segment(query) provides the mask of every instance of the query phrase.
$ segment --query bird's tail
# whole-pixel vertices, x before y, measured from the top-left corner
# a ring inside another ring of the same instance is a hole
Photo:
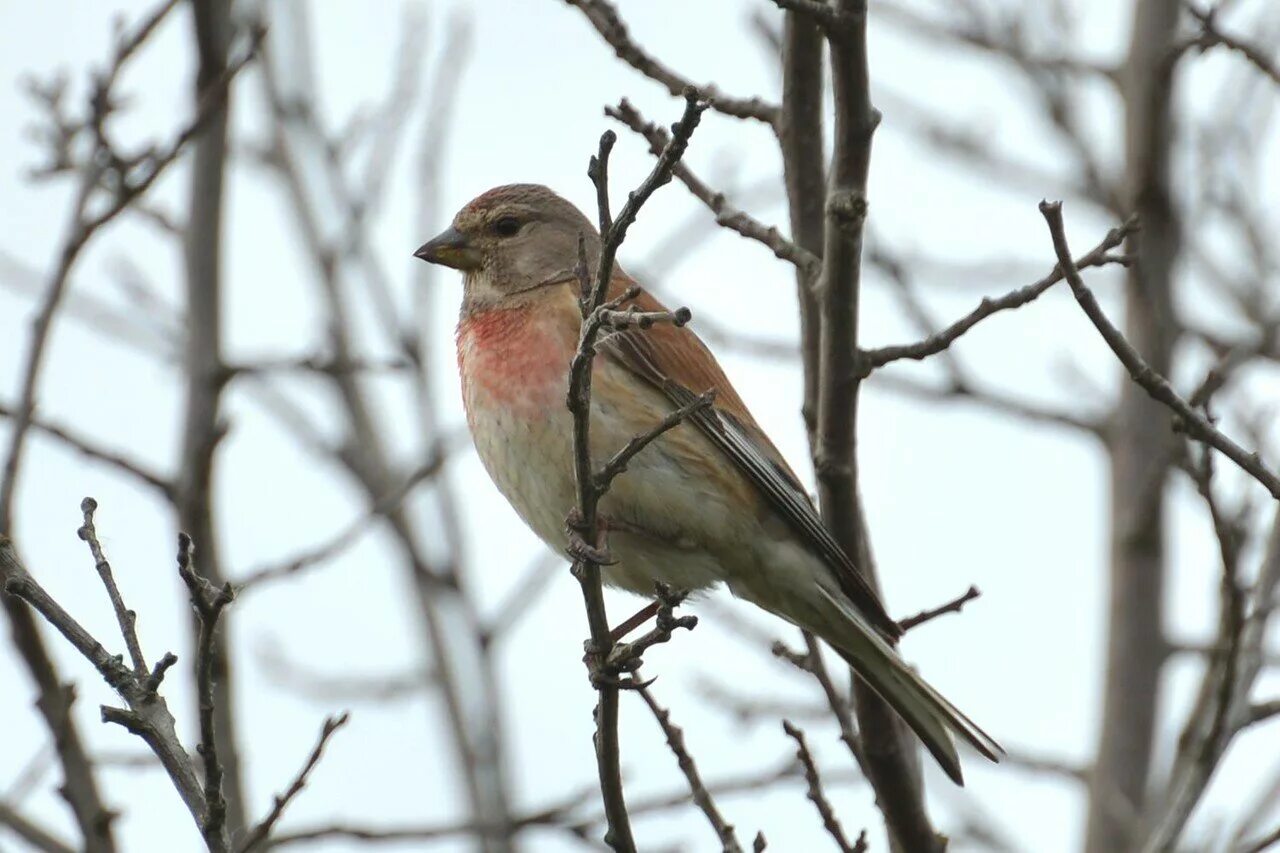
[[[814,631],[835,648],[862,680],[887,702],[917,735],[950,778],[959,785],[963,785],[961,766],[952,736],[953,732],[990,760],[997,762],[1004,751],[996,741],[913,671],[858,611],[838,594],[822,589],[821,594],[840,619],[828,619],[829,627]]]

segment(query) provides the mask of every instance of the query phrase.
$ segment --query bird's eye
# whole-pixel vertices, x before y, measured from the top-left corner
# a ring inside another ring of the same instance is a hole
[[[519,220],[513,216],[504,216],[494,221],[491,227],[496,234],[503,237],[509,237],[513,236],[520,230],[521,224]]]

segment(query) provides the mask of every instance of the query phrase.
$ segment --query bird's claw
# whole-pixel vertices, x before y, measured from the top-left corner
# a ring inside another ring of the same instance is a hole
[[[598,518],[595,533],[596,541],[594,545],[588,543],[583,537],[590,532],[579,510],[575,507],[571,509],[566,520],[566,530],[568,537],[567,552],[570,557],[576,560],[589,561],[602,566],[616,565],[616,561],[607,545],[607,524],[603,518]]]

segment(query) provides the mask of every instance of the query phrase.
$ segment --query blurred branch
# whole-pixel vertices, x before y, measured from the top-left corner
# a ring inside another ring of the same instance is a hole
[[[796,265],[795,276],[799,320],[803,391],[801,413],[811,458],[816,448],[820,342],[820,303],[816,288],[824,242],[827,181],[824,118],[826,103],[824,95],[825,41],[819,29],[805,16],[790,12],[784,16],[781,78],[783,97],[777,132],[791,230],[794,242],[816,260],[803,267]]]
[[[656,58],[647,53],[632,40],[627,27],[614,5],[606,0],[565,0],[568,4],[578,9],[621,59],[645,76],[664,86],[672,96],[683,96],[686,91],[692,89],[700,100],[719,112],[738,118],[753,119],[772,125],[776,124],[778,107],[759,98],[742,99],[722,95],[715,85],[696,86],[667,67]]]
[[[300,552],[284,560],[248,570],[234,585],[239,592],[294,575],[340,554],[373,527],[375,522],[399,510],[417,485],[437,475],[445,460],[444,454],[440,453],[417,468],[396,487],[376,499],[366,512],[325,542]]]
[[[968,23],[949,22],[943,23],[897,2],[877,5],[877,12],[887,21],[911,33],[939,43],[963,46],[983,51],[1013,63],[1025,71],[1065,73],[1103,79],[1115,84],[1120,76],[1120,68],[1060,53],[1055,53],[1028,44],[1025,37],[1026,26],[1015,18],[1002,22],[991,20],[983,21],[976,17],[977,5],[967,4],[971,19]]]
[[[1252,65],[1278,85],[1280,85],[1280,66],[1260,48],[1246,41],[1222,32],[1217,24],[1218,5],[1205,9],[1193,2],[1185,2],[1185,7],[1200,25],[1199,32],[1189,46],[1204,51],[1216,46],[1223,46],[1241,55]]]
[[[224,101],[231,81],[256,53],[256,38],[231,62],[196,105],[194,117],[165,144],[127,155],[118,151],[104,129],[109,115],[117,109],[114,86],[121,72],[176,4],[173,0],[165,0],[137,26],[119,33],[108,68],[93,76],[87,116],[78,124],[68,124],[60,111],[60,96],[56,88],[44,102],[55,130],[46,136],[54,149],[50,174],[78,171],[78,180],[57,260],[44,289],[23,359],[19,393],[0,483],[0,531],[12,532],[14,499],[28,436],[33,423],[39,383],[56,317],[68,287],[71,272],[83,250],[101,228],[144,195],[178,157]],[[66,781],[64,789],[89,851],[114,851],[109,815],[103,805],[78,733],[69,715],[69,698],[65,693],[30,612],[6,595],[3,600],[17,648],[42,695],[37,703],[59,747]],[[80,163],[73,157],[75,137],[89,139],[88,151]]]
[[[970,402],[983,409],[1034,425],[1048,425],[1066,428],[1099,438],[1103,436],[1105,429],[1104,419],[1100,416],[1080,415],[1072,411],[1051,409],[1008,395],[1004,391],[977,385],[963,375],[940,384],[920,382],[889,372],[877,372],[868,380],[873,388],[883,388],[891,392],[921,400],[939,402]]]
[[[20,814],[15,808],[0,800],[0,826],[7,829],[33,849],[42,853],[75,853],[75,848],[69,846],[29,819]]]
[[[1223,567],[1223,587],[1219,634],[1224,651],[1214,657],[1206,671],[1200,695],[1181,735],[1161,807],[1150,822],[1150,830],[1141,849],[1146,853],[1161,853],[1175,849],[1183,829],[1207,789],[1214,772],[1236,734],[1255,722],[1255,709],[1248,697],[1262,667],[1265,642],[1271,617],[1277,606],[1277,592],[1280,588],[1280,510],[1274,516],[1267,546],[1247,605],[1233,566],[1228,562]]]
[[[224,820],[234,832],[247,825],[244,782],[240,759],[231,655],[225,635],[213,629],[232,592],[221,561],[213,497],[218,445],[228,429],[222,415],[222,395],[228,375],[223,361],[224,285],[222,273],[224,201],[227,179],[231,100],[223,82],[231,62],[230,51],[239,25],[233,23],[230,4],[221,0],[191,0],[191,34],[195,46],[196,70],[191,99],[198,104],[210,102],[221,92],[204,125],[193,135],[187,217],[183,233],[185,342],[183,365],[185,381],[178,469],[174,506],[178,527],[201,545],[201,561],[183,572],[196,612],[192,627],[200,647],[211,645],[195,659],[202,755],[205,763],[208,812],[206,835],[222,832]],[[221,587],[226,594],[209,591]]]
[[[29,423],[31,428],[54,439],[59,443],[89,458],[102,463],[157,492],[165,500],[171,499],[174,487],[168,479],[147,468],[146,464],[128,457],[122,453],[96,445],[92,439],[80,436],[61,426],[32,416]],[[0,418],[16,419],[17,411],[0,402]]]
[[[340,362],[352,361],[358,325],[357,306],[367,304],[370,290],[377,301],[391,306],[389,278],[373,245],[358,189],[352,186],[330,134],[322,124],[311,60],[308,6],[296,0],[273,4],[272,34],[263,73],[272,154],[266,163],[284,183],[291,211],[312,267],[314,284],[325,308],[329,352]],[[385,509],[388,529],[419,610],[424,645],[431,652],[449,728],[447,739],[464,782],[471,823],[490,828],[477,841],[486,853],[505,853],[513,849],[499,684],[483,633],[483,624],[463,584],[456,513],[446,483],[436,482],[422,513],[394,503]],[[343,372],[329,377],[341,403],[346,435],[330,457],[359,488],[373,516],[406,480],[372,395],[359,376]],[[384,310],[375,318],[384,342],[415,364],[423,378],[422,347]],[[446,55],[456,65],[436,82],[447,90],[461,64],[457,51],[466,47],[465,30],[454,28]],[[422,416],[430,416],[429,385],[422,383],[417,391]],[[290,428],[305,438],[311,425],[294,417]],[[429,134],[420,156],[443,139]]]

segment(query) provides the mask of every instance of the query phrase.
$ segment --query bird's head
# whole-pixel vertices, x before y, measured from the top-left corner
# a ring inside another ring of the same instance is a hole
[[[595,227],[576,207],[543,185],[515,184],[496,187],[473,199],[458,212],[449,228],[416,250],[415,257],[463,271],[469,300],[496,304],[547,285],[566,281],[574,278],[580,236],[584,239],[588,262],[593,265],[599,253],[599,238]]]

